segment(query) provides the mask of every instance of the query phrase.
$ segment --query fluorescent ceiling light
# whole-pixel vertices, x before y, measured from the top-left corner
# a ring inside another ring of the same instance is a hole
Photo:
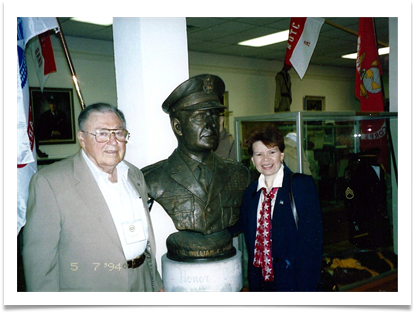
[[[72,17],[70,20],[87,23],[105,26],[108,26],[113,24],[113,18],[111,17]]]
[[[289,30],[285,30],[280,32],[260,37],[245,41],[238,43],[238,45],[243,45],[247,46],[260,47],[273,44],[280,42],[287,41],[288,39]]]
[[[388,47],[384,47],[386,48],[382,48],[378,49],[378,54],[381,55],[389,54],[389,52],[390,48]],[[352,59],[356,59],[357,57],[357,53],[353,53],[351,54],[343,55],[342,58]]]

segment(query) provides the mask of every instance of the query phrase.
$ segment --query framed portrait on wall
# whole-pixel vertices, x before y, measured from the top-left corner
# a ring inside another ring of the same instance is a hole
[[[309,111],[324,111],[325,109],[325,97],[321,96],[305,96],[304,101],[304,110]]]
[[[44,88],[42,93],[40,88],[30,87],[29,89],[32,108],[36,141],[39,145],[58,144],[71,144],[76,142],[75,135],[74,113],[73,94],[73,90],[70,88]]]

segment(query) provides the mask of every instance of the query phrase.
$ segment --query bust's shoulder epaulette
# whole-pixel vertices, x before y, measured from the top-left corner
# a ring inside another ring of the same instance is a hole
[[[152,172],[160,170],[161,166],[162,168],[166,161],[167,160],[164,160],[157,162],[153,164],[147,166],[143,168],[142,169],[143,174],[146,176],[152,173]]]

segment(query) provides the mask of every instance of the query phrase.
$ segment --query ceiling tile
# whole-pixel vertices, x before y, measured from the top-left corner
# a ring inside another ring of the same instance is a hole
[[[290,22],[290,17],[186,17],[189,51],[226,55],[241,56],[258,59],[282,61],[285,57],[286,43],[280,43],[260,48],[244,47],[236,44],[241,41],[288,29]],[[322,27],[315,51],[311,59],[310,64],[349,67],[355,67],[354,61],[341,59],[341,55],[355,52],[357,43],[357,35],[350,32],[357,32],[359,17],[325,17],[326,23]],[[71,21],[66,17],[59,17],[64,36],[69,36],[109,41],[113,41],[112,27],[104,27]],[[374,18],[378,40],[387,44],[389,40],[389,19],[385,17]],[[388,65],[388,56],[381,58],[384,64]],[[336,25],[330,25],[326,22],[332,22]]]

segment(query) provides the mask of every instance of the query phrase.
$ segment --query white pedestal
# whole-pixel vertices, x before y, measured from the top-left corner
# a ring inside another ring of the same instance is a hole
[[[236,255],[228,259],[209,262],[180,262],[168,259],[166,253],[162,257],[162,272],[164,288],[165,292],[239,292],[243,286],[242,263],[242,254],[238,249]]]

